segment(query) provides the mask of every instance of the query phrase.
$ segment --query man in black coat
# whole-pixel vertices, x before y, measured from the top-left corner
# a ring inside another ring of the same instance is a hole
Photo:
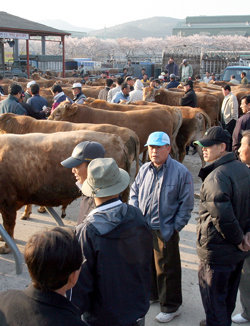
[[[193,89],[193,84],[192,80],[188,80],[184,85],[184,89],[185,93],[181,100],[181,106],[184,106],[197,107],[197,98],[194,90]]]
[[[200,325],[205,326],[230,326],[232,313],[235,307],[236,297],[240,279],[241,271],[246,254],[249,248],[247,244],[250,233],[250,175],[249,170],[246,165],[238,161],[233,153],[228,151],[231,139],[229,132],[217,126],[209,129],[202,140],[194,142],[202,147],[204,160],[210,164],[200,170],[199,175],[203,181],[200,194],[200,204],[199,217],[197,227],[197,252],[200,260],[199,271],[198,273],[201,296],[206,315],[206,321],[201,321]]]
[[[30,238],[25,247],[24,257],[33,283],[23,291],[19,290],[11,290],[1,293],[0,298],[0,326],[40,326],[44,325],[49,326],[88,326],[81,320],[80,311],[65,296],[66,291],[73,287],[78,279],[83,259],[80,246],[74,233],[71,229],[67,228],[56,227],[48,231],[41,231],[35,234]]]

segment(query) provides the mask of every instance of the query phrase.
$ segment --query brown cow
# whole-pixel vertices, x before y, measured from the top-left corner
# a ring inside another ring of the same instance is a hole
[[[9,133],[20,134],[40,132],[45,133],[51,133],[65,131],[82,130],[86,130],[97,131],[119,135],[123,141],[126,148],[128,157],[127,158],[128,162],[126,170],[130,174],[131,165],[134,160],[136,163],[136,175],[139,168],[139,152],[140,146],[139,139],[135,132],[130,129],[113,125],[105,124],[72,123],[63,121],[57,121],[37,120],[27,116],[16,115],[11,113],[7,113],[0,116],[0,133]],[[28,219],[32,212],[31,205],[26,207],[21,219]],[[62,218],[66,216],[65,209],[66,211],[66,207],[62,207]],[[45,209],[40,207],[38,212],[45,212]]]
[[[184,93],[167,90],[162,88],[157,90],[151,87],[147,87],[143,89],[143,100],[151,102],[154,101],[158,103],[173,106],[180,106],[182,97]],[[220,102],[216,95],[200,92],[196,92],[197,98],[197,103],[198,107],[204,110],[206,114],[210,117],[211,125],[217,125],[219,122]]]
[[[173,131],[177,133],[181,125],[182,119],[180,111],[176,111],[175,119],[172,113],[163,109],[156,109],[140,110],[121,112],[104,110],[92,108],[85,105],[70,104],[67,102],[62,102],[52,113],[49,119],[54,120],[60,120],[74,122],[101,123],[108,123],[129,128],[135,131],[139,138],[140,142],[140,153],[146,150],[145,149],[144,145],[150,133],[156,131],[165,131],[170,137],[173,142]],[[178,125],[177,132],[174,128]],[[178,155],[178,153],[174,153],[174,155]]]
[[[134,160],[136,163],[136,174],[139,167],[139,153],[140,147],[139,138],[133,130],[123,127],[115,126],[117,125],[103,124],[79,123],[72,123],[64,121],[37,120],[31,117],[27,116],[23,116],[10,113],[0,115],[0,133],[7,133],[22,134],[39,132],[44,133],[50,133],[67,131],[80,130],[85,130],[98,131],[108,133],[115,134],[121,137],[127,150],[128,158],[128,165],[126,169],[130,173],[130,166]]]
[[[0,210],[3,220],[3,226],[10,236],[13,237],[16,217],[16,211],[24,205],[32,203],[32,204],[48,206],[52,207],[62,205],[68,205],[81,194],[78,188],[75,184],[75,179],[71,171],[61,166],[60,162],[71,155],[73,148],[79,143],[87,140],[98,141],[103,145],[106,151],[106,157],[113,157],[121,168],[126,169],[127,163],[127,157],[126,150],[120,137],[116,135],[91,131],[73,131],[69,132],[64,132],[48,134],[40,134],[42,133],[20,135],[8,134],[0,135],[0,183],[1,187]],[[7,253],[11,250],[5,245],[0,248],[0,253]]]
[[[90,105],[91,107],[112,110],[125,111],[138,110],[152,108],[160,108],[172,111],[173,112],[179,109],[181,112],[183,118],[181,127],[179,129],[178,134],[176,134],[176,143],[178,150],[179,156],[175,158],[182,163],[185,156],[186,150],[186,146],[195,140],[202,138],[205,132],[211,125],[211,121],[208,115],[201,109],[197,108],[185,107],[181,106],[177,107],[164,105],[153,102],[137,101],[138,105],[123,105],[110,103],[104,100],[91,100]],[[202,153],[199,147],[198,152],[200,156],[203,165],[204,167],[204,162]]]

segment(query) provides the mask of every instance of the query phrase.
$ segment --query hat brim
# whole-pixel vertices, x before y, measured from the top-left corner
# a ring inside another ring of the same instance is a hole
[[[66,168],[72,168],[80,165],[84,162],[85,162],[84,160],[80,160],[73,157],[70,157],[61,162],[61,165],[65,167]]]
[[[194,141],[193,144],[196,144],[202,147],[207,147],[214,146],[212,145],[223,143],[220,141],[213,140],[207,139],[202,139],[198,141]]]
[[[151,143],[146,143],[144,146],[144,147],[149,146],[159,146],[170,145],[170,144],[163,142],[149,142]]]
[[[89,184],[87,178],[84,182],[82,188],[82,192],[85,196],[90,197],[105,197],[114,195],[119,194],[128,187],[128,186],[130,182],[130,177],[128,173],[124,170],[119,168],[120,172],[120,178],[119,182],[114,185],[105,188],[93,189]]]

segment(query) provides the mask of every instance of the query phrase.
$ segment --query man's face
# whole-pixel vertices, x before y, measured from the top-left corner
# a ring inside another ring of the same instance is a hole
[[[238,151],[239,151],[239,156],[241,161],[246,164],[249,165],[250,165],[250,146],[248,142],[248,138],[247,137],[243,137],[241,140],[241,145]]]
[[[76,180],[82,184],[86,180],[87,176],[87,172],[88,162],[84,162],[78,166],[72,168],[72,172],[75,176]]]
[[[26,89],[26,92],[30,94],[31,95],[32,95],[30,86],[29,88]]]
[[[75,96],[80,93],[80,89],[78,88],[73,88],[72,91],[73,95]]]
[[[190,85],[185,85],[184,88],[185,93],[186,92],[190,90],[191,86],[190,88]]]
[[[246,103],[246,98],[245,98],[241,100],[241,106],[240,106],[243,112],[243,113],[247,113],[250,109],[250,103]]]
[[[148,148],[149,157],[154,166],[159,167],[166,161],[171,150],[171,146],[169,145],[157,146],[153,145],[149,145]]]
[[[122,90],[124,95],[128,95],[130,91],[130,87],[128,85],[125,89],[124,87],[123,90]]]
[[[222,92],[224,96],[227,96],[229,94],[229,90],[224,90],[226,89],[222,88]]]
[[[170,58],[169,61],[170,64],[174,62],[173,58]]]
[[[202,147],[202,151],[204,160],[206,162],[212,162],[220,158],[224,152],[225,150],[225,144],[221,143],[223,144],[217,144],[207,147]]]

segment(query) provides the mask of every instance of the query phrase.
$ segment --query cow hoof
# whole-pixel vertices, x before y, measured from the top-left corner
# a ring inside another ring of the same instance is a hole
[[[43,206],[41,206],[36,210],[40,213],[45,213],[46,211],[45,207]]]
[[[20,219],[23,220],[28,220],[30,218],[30,214],[27,215],[23,214]]]
[[[7,254],[11,252],[11,249],[5,245],[3,246],[1,246],[0,249],[0,254]]]
[[[66,217],[66,213],[62,213],[61,216],[62,219]]]

